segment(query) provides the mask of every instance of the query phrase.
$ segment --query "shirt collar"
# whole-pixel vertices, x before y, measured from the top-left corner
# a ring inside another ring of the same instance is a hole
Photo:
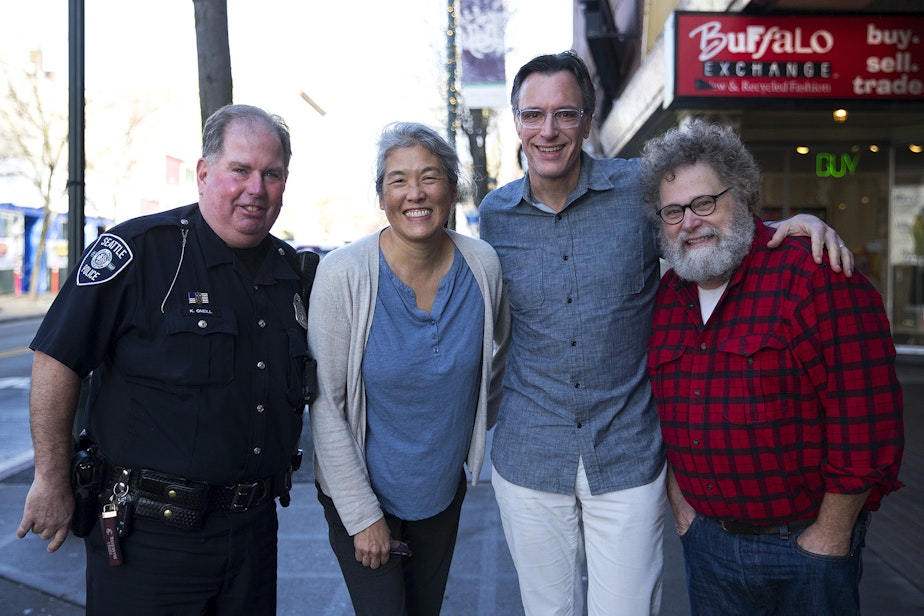
[[[569,205],[590,191],[603,191],[614,189],[616,185],[612,175],[604,168],[596,164],[597,160],[586,152],[581,151],[581,167],[577,184],[569,194],[562,209],[566,209]],[[539,206],[541,203],[532,198],[531,192],[528,171],[523,186],[522,200],[534,206]]]
[[[196,237],[205,258],[206,263],[208,268],[233,262],[233,251],[214,231],[206,222],[198,206],[190,216],[195,230]],[[281,241],[270,234],[270,246],[267,253],[267,259],[271,259],[271,266],[267,269],[265,260],[258,271],[255,282],[261,284],[267,284],[274,280],[289,279],[297,279],[298,275],[289,259],[285,259],[284,248]],[[273,259],[271,255],[284,257]]]

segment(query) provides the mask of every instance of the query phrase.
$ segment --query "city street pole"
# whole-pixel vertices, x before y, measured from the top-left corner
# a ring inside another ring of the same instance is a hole
[[[447,71],[447,141],[455,150],[456,144],[457,115],[458,105],[456,79],[458,74],[456,42],[456,29],[457,23],[455,7],[455,0],[447,0],[448,23],[447,28],[447,59],[446,63]],[[456,229],[455,210],[453,208],[446,226],[451,229]]]
[[[67,233],[68,245],[68,273],[77,267],[78,261],[84,250],[85,202],[85,148],[84,144],[85,124],[85,23],[84,0],[69,0],[69,132],[68,136],[69,154],[69,175],[67,185],[69,201]]]

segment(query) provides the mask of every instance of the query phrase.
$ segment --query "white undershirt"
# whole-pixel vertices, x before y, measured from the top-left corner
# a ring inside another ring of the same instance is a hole
[[[714,289],[705,289],[701,286],[697,286],[699,296],[702,318],[704,324],[708,321],[724,291],[728,283],[727,281],[720,286]]]

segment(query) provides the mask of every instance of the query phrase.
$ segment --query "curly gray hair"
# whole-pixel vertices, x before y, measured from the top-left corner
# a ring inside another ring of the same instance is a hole
[[[731,188],[736,197],[747,206],[751,213],[758,214],[759,207],[761,172],[754,158],[732,127],[696,117],[687,126],[671,128],[662,135],[651,139],[645,145],[642,153],[641,184],[646,213],[654,222],[660,222],[657,212],[660,207],[660,184],[663,179],[672,179],[676,170],[700,162],[710,165],[722,181]]]

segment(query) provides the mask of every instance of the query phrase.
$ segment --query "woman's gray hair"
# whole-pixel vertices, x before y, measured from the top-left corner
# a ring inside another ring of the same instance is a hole
[[[712,167],[722,182],[730,188],[739,201],[743,202],[753,214],[757,214],[759,209],[761,173],[756,161],[732,127],[696,117],[686,126],[671,128],[662,135],[651,139],[645,144],[641,159],[641,184],[646,214],[656,222],[660,222],[657,212],[660,207],[660,185],[662,180],[674,178],[675,170],[701,162]]]
[[[460,165],[458,156],[454,148],[448,144],[444,138],[434,130],[422,124],[410,122],[396,122],[388,125],[384,128],[378,143],[375,188],[377,196],[382,197],[385,171],[385,161],[390,152],[395,149],[417,146],[422,147],[439,159],[447,178],[451,190],[458,190],[460,181]]]
[[[207,120],[203,128],[202,143],[202,158],[210,164],[214,164],[223,154],[225,136],[229,125],[239,121],[244,122],[251,126],[261,124],[276,132],[283,150],[284,168],[287,175],[292,152],[290,135],[288,127],[281,117],[270,113],[258,107],[249,105],[226,105],[214,112]]]

